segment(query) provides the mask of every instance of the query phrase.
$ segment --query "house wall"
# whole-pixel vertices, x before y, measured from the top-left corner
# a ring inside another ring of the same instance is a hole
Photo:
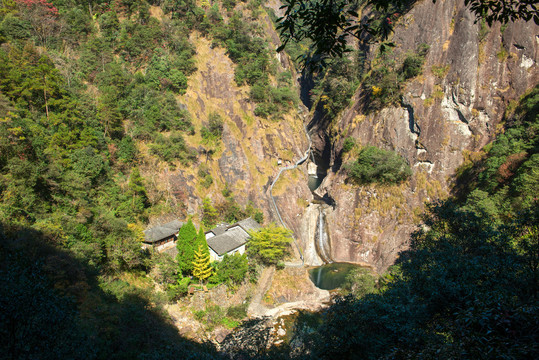
[[[241,246],[230,253],[231,254],[233,254],[237,252],[241,255],[243,255],[245,252],[246,247],[245,244]]]
[[[164,242],[154,248],[159,252],[160,252],[173,247],[177,244],[176,243],[174,240],[174,238],[171,238]]]
[[[221,261],[223,257],[224,256],[220,256],[214,251],[210,248],[209,247],[210,255],[210,260],[213,261]]]
[[[142,248],[145,249],[152,248],[159,252],[160,252],[175,246],[177,237],[177,233],[167,238],[157,241],[152,244],[146,243],[142,243]]]
[[[242,256],[245,252],[246,247],[245,244],[227,253],[227,255],[232,255],[236,253],[238,253]],[[220,256],[214,251],[210,248],[209,247],[210,255],[210,260],[213,261],[222,261],[222,260],[224,256]]]

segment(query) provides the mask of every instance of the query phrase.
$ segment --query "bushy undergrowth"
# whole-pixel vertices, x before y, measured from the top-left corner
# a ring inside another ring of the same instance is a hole
[[[379,55],[377,61],[365,78],[362,85],[364,90],[370,95],[368,109],[372,110],[376,110],[386,106],[399,103],[401,95],[402,87],[406,81],[421,74],[423,65],[430,46],[422,44],[413,52],[404,54],[404,60],[400,60],[394,56],[393,52],[389,51]]]
[[[357,161],[347,164],[346,169],[348,173],[348,178],[355,183],[360,184],[378,183],[385,184],[395,184],[400,183],[408,179],[412,173],[410,166],[402,156],[392,151],[382,149],[372,146],[368,146],[360,151]]]
[[[257,22],[249,20],[245,15],[239,12],[233,12],[226,22],[222,17],[214,15],[210,24],[208,24],[207,31],[214,41],[227,49],[228,56],[236,63],[235,80],[238,85],[251,85],[250,99],[257,104],[255,110],[255,115],[266,118],[279,118],[284,112],[298,105],[299,99],[295,91],[289,73],[284,73],[278,76],[277,83],[271,82],[270,75],[276,73],[277,65],[270,53],[271,49],[266,41],[259,34],[263,30]],[[251,11],[254,16],[259,5],[254,4]]]

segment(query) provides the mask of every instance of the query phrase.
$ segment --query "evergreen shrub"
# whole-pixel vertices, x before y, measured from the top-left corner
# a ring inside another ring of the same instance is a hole
[[[385,150],[373,146],[369,146],[361,150],[357,160],[347,166],[349,179],[358,184],[380,183],[385,184],[395,184],[400,183],[408,179],[412,173],[410,166],[403,157],[393,151]]]

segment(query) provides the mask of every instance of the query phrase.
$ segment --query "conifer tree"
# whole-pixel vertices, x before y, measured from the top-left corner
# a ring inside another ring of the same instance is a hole
[[[197,234],[196,229],[191,220],[189,219],[187,223],[182,226],[179,231],[177,243],[178,254],[176,258],[179,266],[180,271],[184,274],[190,274],[193,269],[193,263],[194,255],[197,244]]]
[[[140,212],[149,205],[148,200],[146,189],[144,183],[144,179],[141,175],[138,167],[133,167],[130,176],[128,185],[129,187],[129,192],[132,196],[132,206]]]
[[[209,255],[209,250],[206,239],[204,231],[203,226],[201,226],[198,233],[195,246],[194,247],[196,250],[201,245],[204,252],[205,255]]]
[[[212,206],[211,201],[209,198],[204,198],[203,203],[203,217],[202,221],[204,225],[208,228],[210,228],[217,223],[218,215],[217,210]]]
[[[192,262],[193,268],[193,276],[197,278],[201,283],[205,280],[212,275],[212,269],[210,265],[210,256],[206,245],[206,251],[203,245],[199,244],[198,248],[195,252],[194,262]]]

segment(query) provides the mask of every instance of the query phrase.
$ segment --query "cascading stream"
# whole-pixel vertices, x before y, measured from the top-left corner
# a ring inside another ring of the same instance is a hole
[[[317,230],[315,236],[315,247],[318,254],[322,261],[327,264],[333,262],[330,255],[331,253],[329,238],[326,228],[325,223],[325,218],[324,214],[322,210],[322,205],[319,205],[319,212]]]

